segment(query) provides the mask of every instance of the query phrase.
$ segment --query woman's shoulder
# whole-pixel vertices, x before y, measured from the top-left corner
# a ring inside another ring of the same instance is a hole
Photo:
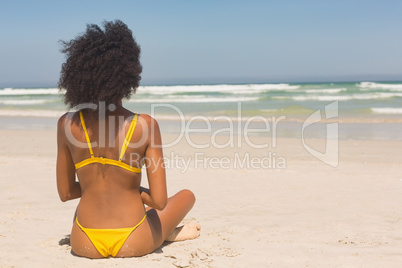
[[[145,122],[149,123],[153,122],[157,122],[156,119],[151,116],[152,115],[146,114],[138,114],[138,120],[143,120]]]
[[[141,124],[142,128],[147,128],[148,130],[152,130],[159,129],[159,125],[156,119],[155,118],[148,114],[138,114],[138,123]]]
[[[59,128],[64,128],[66,124],[66,123],[70,123],[76,120],[77,116],[75,112],[67,112],[60,116],[57,122],[58,129]]]

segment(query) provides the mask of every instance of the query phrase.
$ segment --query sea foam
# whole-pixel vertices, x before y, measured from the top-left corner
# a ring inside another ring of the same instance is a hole
[[[396,108],[384,107],[382,108],[371,108],[371,111],[378,114],[402,114],[402,108]]]
[[[55,88],[51,88],[33,89],[20,89],[7,88],[0,90],[0,95],[3,96],[22,95],[58,95],[60,94],[59,89]]]
[[[338,95],[324,96],[320,95],[320,96],[315,95],[307,96],[273,96],[272,99],[276,99],[283,100],[289,99],[297,101],[306,101],[310,100],[325,101],[337,101],[358,100],[383,99],[384,99],[396,97],[402,97],[402,93],[377,92],[376,93],[368,94],[364,94],[342,95]]]
[[[42,99],[36,100],[22,100],[12,99],[8,99],[6,100],[0,100],[0,104],[9,105],[29,105],[42,104],[50,101]]]
[[[252,84],[238,85],[220,84],[217,85],[189,85],[167,86],[142,86],[138,88],[138,93],[161,94],[165,95],[181,93],[207,92],[227,93],[238,94],[247,94],[258,93],[266,91],[298,89],[297,88],[301,87],[299,85],[279,84]]]
[[[216,98],[201,96],[179,96],[181,97],[169,98],[144,98],[132,99],[128,100],[128,102],[139,103],[209,103],[236,102],[256,101],[260,98],[256,97],[221,97],[223,98],[216,97]]]
[[[402,84],[389,84],[370,82],[361,82],[358,86],[363,89],[384,89],[392,91],[402,91]]]

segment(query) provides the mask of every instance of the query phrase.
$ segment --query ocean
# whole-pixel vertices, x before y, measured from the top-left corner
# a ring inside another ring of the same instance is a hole
[[[135,112],[151,114],[158,118],[175,120],[179,116],[190,117],[196,115],[200,115],[208,117],[223,116],[238,118],[240,113],[242,119],[254,116],[273,117],[286,116],[286,120],[303,120],[316,111],[323,110],[325,106],[337,101],[338,109],[338,121],[342,122],[367,123],[397,123],[388,131],[392,132],[399,131],[402,120],[402,82],[363,82],[331,83],[299,83],[255,84],[237,84],[140,86],[132,98],[123,102],[125,107]],[[38,122],[46,122],[46,118],[56,118],[68,110],[63,101],[63,94],[56,88],[27,88],[0,88],[0,112],[2,128],[15,128],[19,123],[10,124],[12,116],[35,116]],[[19,122],[23,123],[28,120],[21,118]]]
[[[354,83],[311,83],[289,84],[284,83],[274,84],[233,84],[199,85],[142,86],[141,85],[131,99],[123,102],[128,109],[140,112],[151,112],[152,105],[163,109],[163,104],[169,104],[175,107],[185,114],[230,114],[238,110],[238,103],[241,102],[241,109],[245,116],[250,115],[277,115],[282,114],[290,116],[306,115],[334,101],[339,101],[339,113],[344,116],[385,115],[402,115],[402,82],[383,83],[369,82],[358,82]],[[62,100],[62,95],[57,88],[0,88],[0,115],[21,115],[32,112],[39,116],[58,116],[61,111],[68,111]],[[173,115],[178,112],[172,108],[164,111],[168,115]]]

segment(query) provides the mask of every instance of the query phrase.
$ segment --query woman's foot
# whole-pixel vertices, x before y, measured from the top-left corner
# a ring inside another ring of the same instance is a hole
[[[179,227],[176,227],[174,231],[166,238],[166,241],[181,241],[186,240],[193,239],[197,238],[200,234],[201,225],[199,223],[195,223],[191,222]]]

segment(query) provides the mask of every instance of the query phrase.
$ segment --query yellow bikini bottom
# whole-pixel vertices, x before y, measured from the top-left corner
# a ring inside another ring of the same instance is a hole
[[[121,248],[128,237],[146,218],[146,213],[141,221],[133,227],[127,228],[105,229],[99,229],[85,228],[79,224],[77,217],[76,222],[81,229],[81,230],[85,232],[88,237],[97,250],[102,256],[107,257],[111,256],[115,257]]]

